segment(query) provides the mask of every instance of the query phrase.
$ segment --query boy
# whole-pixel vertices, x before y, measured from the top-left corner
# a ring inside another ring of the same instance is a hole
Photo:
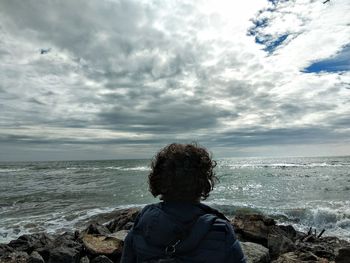
[[[148,177],[149,189],[154,197],[160,196],[162,203],[147,205],[140,213],[136,220],[133,228],[126,237],[121,263],[146,262],[209,262],[213,263],[228,262],[237,262],[242,263],[246,262],[242,250],[231,225],[225,216],[216,210],[199,202],[208,197],[217,179],[213,170],[216,164],[205,149],[194,144],[179,144],[173,143],[160,150],[151,163],[151,171]]]

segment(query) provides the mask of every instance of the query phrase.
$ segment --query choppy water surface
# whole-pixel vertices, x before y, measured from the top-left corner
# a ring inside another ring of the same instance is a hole
[[[116,160],[109,161],[34,162],[12,163],[0,163],[0,242],[6,242],[22,234],[45,230],[53,232],[69,229],[95,214],[112,210],[118,207],[141,205],[157,201],[148,193],[146,177],[149,170],[149,160]],[[290,223],[300,229],[304,230],[311,226],[321,229],[326,228],[326,234],[338,236],[350,240],[350,157],[324,157],[320,158],[268,158],[220,159],[216,171],[220,180],[207,202],[228,214],[232,214],[236,211],[259,211],[274,217],[282,223]]]

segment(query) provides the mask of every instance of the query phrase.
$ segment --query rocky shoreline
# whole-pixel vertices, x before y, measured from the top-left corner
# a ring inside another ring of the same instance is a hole
[[[77,263],[104,263],[119,262],[123,246],[124,239],[141,208],[119,209],[111,213],[94,216],[82,231],[68,232],[58,235],[52,235],[45,233],[38,233],[22,236],[6,244],[0,244],[0,263],[7,262],[54,263],[58,262]],[[249,263],[260,263],[271,262],[278,263],[311,262],[328,263],[326,262],[350,263],[350,243],[335,237],[322,237],[322,232],[317,234],[311,227],[307,234],[297,231],[291,226],[277,225],[274,219],[258,214],[250,214],[246,215],[236,215],[231,220]]]

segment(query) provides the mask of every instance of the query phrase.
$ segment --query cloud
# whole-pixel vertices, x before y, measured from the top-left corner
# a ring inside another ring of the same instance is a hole
[[[33,158],[42,159],[45,151],[47,158],[62,158],[69,155],[78,158],[109,158],[127,156],[149,156],[156,148],[173,141],[198,141],[211,147],[267,147],[271,145],[340,143],[349,139],[346,134],[349,127],[346,123],[350,109],[348,105],[350,74],[346,67],[340,72],[313,71],[307,74],[304,69],[316,63],[339,63],[348,57],[347,47],[350,30],[348,23],[349,3],[338,1],[325,6],[317,1],[252,1],[238,4],[228,1],[135,1],[131,0],[75,1],[14,1],[0,2],[0,127],[0,143],[12,157],[1,155],[1,159],[22,159],[21,149],[26,152],[33,149]],[[135,146],[143,146],[142,154],[135,153]],[[49,48],[50,52],[41,55],[41,50]]]

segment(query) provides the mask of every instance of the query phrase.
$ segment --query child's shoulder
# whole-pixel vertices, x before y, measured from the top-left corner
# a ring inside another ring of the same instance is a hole
[[[138,216],[138,218],[145,217],[145,216],[147,217],[151,215],[152,214],[156,214],[154,213],[158,212],[156,211],[161,209],[161,207],[159,203],[151,203],[153,204],[148,204],[143,207],[140,212]]]

